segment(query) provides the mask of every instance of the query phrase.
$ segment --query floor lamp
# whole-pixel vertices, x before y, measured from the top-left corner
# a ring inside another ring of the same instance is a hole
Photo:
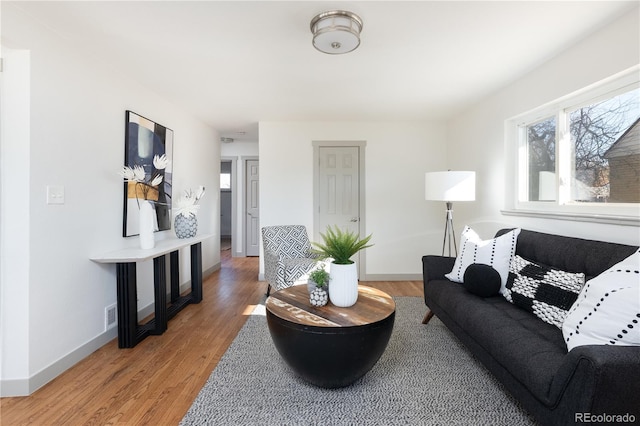
[[[445,253],[445,248],[448,239],[448,254],[451,258],[451,243],[453,240],[454,250],[454,256],[457,256],[457,249],[455,233],[453,225],[453,218],[452,201],[475,201],[475,172],[471,171],[445,171],[443,172],[427,172],[425,175],[425,199],[435,201],[446,201],[446,216],[445,227],[442,250],[442,257]]]

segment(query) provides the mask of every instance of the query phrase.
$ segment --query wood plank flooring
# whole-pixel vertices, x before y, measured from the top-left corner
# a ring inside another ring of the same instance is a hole
[[[266,283],[258,281],[258,258],[231,258],[229,249],[221,252],[222,268],[206,279],[203,284],[204,299],[200,304],[188,306],[169,322],[168,330],[162,336],[150,336],[132,349],[119,349],[115,339],[28,397],[0,398],[0,426],[29,425],[177,425],[255,306],[265,300]],[[402,281],[398,282],[360,282],[365,285],[381,289],[393,296],[423,296],[422,281]]]

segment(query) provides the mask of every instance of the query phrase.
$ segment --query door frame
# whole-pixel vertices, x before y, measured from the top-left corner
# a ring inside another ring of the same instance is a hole
[[[238,194],[242,192],[237,186],[237,164],[238,156],[221,156],[220,162],[231,162],[231,241],[232,245],[231,249],[232,257],[236,257],[237,247],[237,202]],[[218,227],[222,227],[220,223]],[[218,234],[221,234],[220,230]]]
[[[243,191],[242,198],[242,232],[243,232],[241,256],[246,258],[247,254],[247,208],[246,197],[249,190],[248,186],[248,182],[246,178],[247,174],[247,162],[254,160],[259,162],[259,156],[241,156],[240,158],[242,166]],[[258,234],[260,231],[260,225],[258,225]]]
[[[366,233],[365,225],[366,221],[365,196],[366,192],[365,171],[365,155],[366,141],[360,140],[347,140],[337,141],[319,140],[317,141],[312,141],[313,153],[313,223],[314,227],[313,234],[313,241],[320,241],[320,232],[325,230],[319,230],[320,192],[319,188],[320,186],[319,171],[320,167],[320,147],[354,147],[358,148],[359,186],[359,213],[358,232],[361,239]],[[358,253],[358,275],[360,280],[366,280],[366,250]]]

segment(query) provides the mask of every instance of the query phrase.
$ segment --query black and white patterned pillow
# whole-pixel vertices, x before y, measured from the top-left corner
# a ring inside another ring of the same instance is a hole
[[[562,330],[568,350],[577,346],[592,345],[640,346],[640,251],[637,252],[587,282],[574,305],[570,310],[562,326]]]
[[[534,263],[516,255],[512,261],[504,295],[507,300],[515,305],[531,312],[543,321],[561,328],[566,315],[576,300],[585,283],[585,274],[567,272],[554,268]]]

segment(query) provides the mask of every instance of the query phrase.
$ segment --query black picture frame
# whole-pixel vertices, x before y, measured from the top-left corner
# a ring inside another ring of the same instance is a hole
[[[171,230],[172,183],[173,131],[172,130],[130,110],[126,110],[125,119],[125,151],[124,164],[130,167],[141,166],[145,171],[148,181],[154,174],[161,174],[163,178],[159,186],[146,195],[147,199],[152,202],[155,209],[157,221],[156,231]],[[144,199],[135,183],[124,181],[123,237],[139,235],[139,203]],[[153,165],[153,159],[155,155],[161,156],[165,154],[170,163],[164,170],[156,170]]]

